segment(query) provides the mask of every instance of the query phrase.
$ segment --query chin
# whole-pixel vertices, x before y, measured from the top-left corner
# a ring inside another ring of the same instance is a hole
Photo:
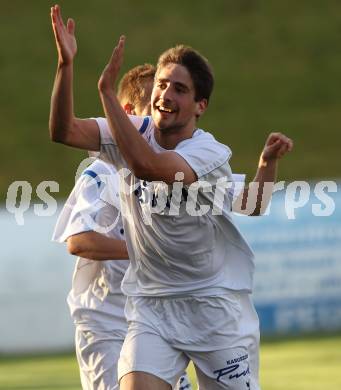
[[[168,127],[158,127],[158,130],[162,133],[166,133],[170,131],[170,128]]]
[[[153,118],[155,126],[161,131],[167,130],[169,127],[169,125],[166,120],[159,118],[155,118],[155,119]]]

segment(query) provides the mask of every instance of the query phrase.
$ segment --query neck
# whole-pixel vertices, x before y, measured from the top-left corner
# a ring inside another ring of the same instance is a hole
[[[186,139],[192,138],[192,136],[196,128],[189,129],[184,132],[184,131],[171,130],[167,129],[168,130],[163,131],[157,128],[155,128],[155,132],[154,133],[155,139],[159,145],[165,149],[170,150],[175,149],[176,146],[182,141]]]

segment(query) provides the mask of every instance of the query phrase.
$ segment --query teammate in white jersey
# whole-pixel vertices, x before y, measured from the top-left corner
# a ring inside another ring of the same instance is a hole
[[[117,380],[117,362],[127,329],[127,325],[124,313],[126,299],[120,288],[121,281],[128,266],[128,254],[126,250],[118,202],[118,198],[113,197],[111,192],[118,192],[118,179],[114,167],[101,161],[97,160],[86,169],[78,180],[59,217],[54,234],[53,239],[59,242],[67,241],[69,250],[73,254],[78,255],[72,282],[72,288],[67,299],[73,321],[75,325],[75,340],[76,354],[79,367],[82,386],[84,390],[102,389],[107,390],[118,389]],[[94,261],[94,260],[118,259],[105,261]]]
[[[216,141],[213,136],[196,127],[197,120],[205,112],[213,86],[213,77],[207,61],[191,48],[179,46],[166,52],[160,57],[151,100],[152,116],[142,134],[136,131],[146,119],[135,117],[128,118],[120,106],[113,89],[123,57],[124,38],[122,37],[100,79],[98,86],[106,117],[95,120],[80,120],[73,115],[72,78],[74,51],[70,50],[69,39],[73,36],[74,24],[71,20],[66,29],[60,28],[59,7],[53,7],[52,16],[57,39],[60,43],[60,61],[52,98],[50,122],[51,139],[84,149],[101,150],[102,157],[114,163],[118,169],[128,167],[130,171],[121,171],[121,201],[128,251],[131,261],[123,282],[123,288],[128,297],[126,312],[130,324],[119,361],[120,389],[168,389],[173,386],[189,360],[193,360],[201,389],[258,389],[251,350],[258,333],[258,323],[249,295],[252,289],[253,254],[231,218],[231,197],[224,196],[221,208],[221,196],[232,181],[232,174],[228,162],[231,155],[230,149]],[[266,142],[255,179],[260,185],[254,215],[261,210],[263,183],[275,181],[278,159],[292,149],[292,141],[281,133],[271,133]]]

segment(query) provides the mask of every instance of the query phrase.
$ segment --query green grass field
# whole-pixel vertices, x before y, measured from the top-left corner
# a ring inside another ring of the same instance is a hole
[[[340,32],[341,14],[341,2],[334,0],[269,1],[259,0],[216,0],[212,4],[204,0],[175,0],[167,7],[154,0],[146,2],[119,0],[101,0],[100,4],[78,0],[59,0],[64,15],[75,17],[78,42],[78,52],[75,64],[75,113],[81,117],[104,115],[97,91],[97,82],[119,35],[125,33],[128,39],[122,72],[142,62],[155,62],[161,52],[177,43],[189,44],[201,51],[211,61],[216,77],[216,86],[207,112],[198,125],[210,131],[221,141],[231,146],[233,153],[231,164],[234,171],[253,175],[265,137],[270,130],[284,131],[295,140],[295,151],[281,164],[280,180],[333,178],[340,177],[338,161],[341,140],[340,123],[341,92],[340,88],[341,68]],[[8,187],[14,180],[27,180],[35,187],[43,180],[56,180],[61,186],[55,197],[65,197],[72,188],[77,167],[84,153],[51,143],[48,136],[49,103],[56,65],[56,51],[50,24],[50,7],[56,0],[13,1],[3,2],[0,15],[0,82],[1,86],[0,109],[2,136],[2,173],[0,177],[0,201],[5,199]]]
[[[311,338],[279,341],[263,342],[261,349],[261,380],[262,390],[336,390],[341,389],[341,335],[318,338]],[[7,358],[0,358],[0,390],[6,390],[80,390],[77,365],[74,355],[59,355],[59,356]],[[193,369],[190,367],[190,375],[193,380]]]

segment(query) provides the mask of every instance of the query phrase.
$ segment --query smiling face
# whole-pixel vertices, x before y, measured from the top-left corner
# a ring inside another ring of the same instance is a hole
[[[189,72],[184,66],[178,64],[170,63],[158,69],[156,76],[151,100],[152,104],[152,115],[156,128],[163,133],[167,131],[185,132],[183,133],[192,132],[196,127],[196,119],[205,111],[207,104],[206,98],[195,102],[195,90],[193,82]]]

